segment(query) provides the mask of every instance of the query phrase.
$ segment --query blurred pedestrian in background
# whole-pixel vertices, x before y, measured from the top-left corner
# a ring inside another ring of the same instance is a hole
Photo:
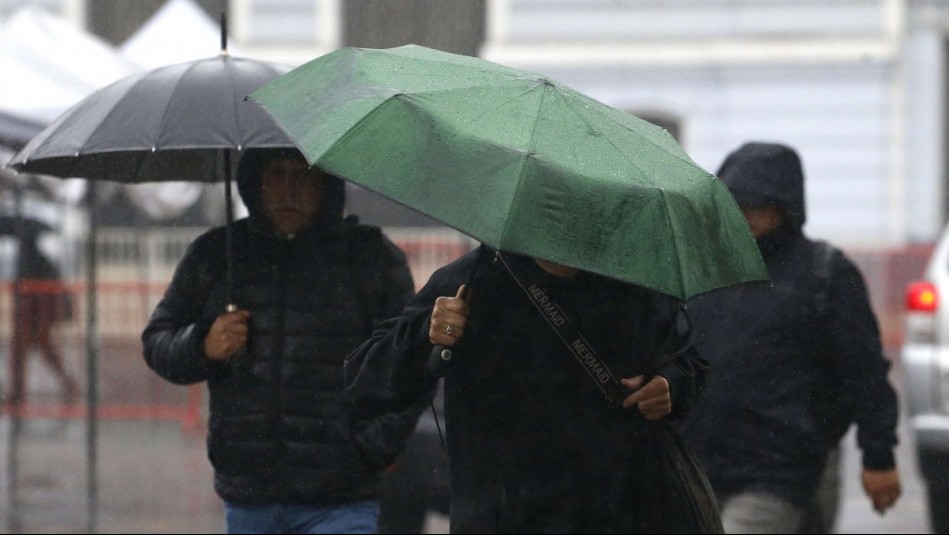
[[[62,285],[60,269],[40,250],[38,243],[41,230],[26,222],[26,231],[21,234],[17,265],[17,279],[20,285],[15,294],[15,303],[13,343],[10,362],[10,390],[6,398],[6,404],[18,405],[24,402],[27,388],[27,366],[31,350],[36,349],[42,359],[56,375],[62,386],[62,401],[67,404],[76,401],[79,391],[76,381],[66,370],[61,351],[53,336],[53,328],[59,323],[71,318],[73,309],[71,296]]]
[[[365,340],[378,320],[398,315],[415,290],[405,256],[380,230],[343,218],[344,192],[343,181],[312,168],[296,149],[258,149],[248,151],[239,164],[236,181],[251,217],[236,222],[233,230],[235,311],[224,312],[230,303],[225,279],[226,241],[224,228],[213,229],[196,240],[188,250],[142,336],[147,364],[165,379],[182,385],[207,380],[210,393],[208,454],[215,471],[215,490],[225,502],[227,530],[231,533],[375,533],[382,471],[396,458],[425,405],[397,407],[378,405],[357,414],[345,395],[342,366],[345,355]]]
[[[707,387],[684,425],[685,437],[703,463],[720,502],[726,533],[796,533],[815,498],[825,466],[852,422],[857,424],[857,441],[863,455],[862,484],[876,511],[882,514],[894,504],[902,492],[893,452],[896,443],[897,397],[887,378],[889,364],[882,352],[878,328],[862,275],[841,250],[803,235],[805,219],[804,172],[797,152],[784,144],[747,143],[728,155],[718,173],[740,206],[757,241],[773,281],[772,285],[746,285],[717,291],[695,298],[688,304],[696,331],[695,345],[711,366]],[[836,486],[832,464],[829,481]]]

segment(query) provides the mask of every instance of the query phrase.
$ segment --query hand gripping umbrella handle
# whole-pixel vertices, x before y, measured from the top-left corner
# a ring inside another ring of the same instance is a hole
[[[456,355],[452,349],[440,344],[436,344],[433,348],[426,364],[426,373],[431,377],[436,379],[445,377],[452,361]],[[463,295],[468,301],[470,306],[472,292],[471,291],[471,285],[480,263],[486,247],[482,244],[466,280]]]
[[[249,370],[250,360],[246,344],[238,348],[228,361],[231,365],[232,370],[238,373],[246,372]],[[239,309],[238,305],[231,303],[226,306],[226,312],[229,313],[237,312]]]

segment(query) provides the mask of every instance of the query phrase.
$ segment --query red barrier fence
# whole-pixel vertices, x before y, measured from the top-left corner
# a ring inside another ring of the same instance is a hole
[[[96,285],[99,404],[96,409],[96,417],[103,419],[177,420],[188,430],[199,429],[203,423],[206,402],[203,383],[184,388],[166,382],[147,368],[143,361],[140,336],[152,311],[164,293],[168,280],[144,282],[128,280],[130,274],[138,272],[134,267],[102,263]],[[10,281],[0,283],[0,319],[0,341],[0,392],[7,395],[10,383],[16,293],[22,296],[70,296],[72,314],[54,326],[52,339],[60,350],[65,369],[81,383],[85,383],[86,341],[86,282],[82,280],[64,281],[21,281],[18,288]],[[77,419],[87,417],[87,408],[82,397],[65,403],[55,376],[33,348],[27,356],[24,377],[27,387],[24,401],[19,404],[4,403],[0,408],[0,414],[7,416],[16,414],[25,418]],[[393,231],[388,234],[406,254],[417,288],[421,287],[435,269],[452,261],[472,248],[475,243],[461,235],[424,231]]]

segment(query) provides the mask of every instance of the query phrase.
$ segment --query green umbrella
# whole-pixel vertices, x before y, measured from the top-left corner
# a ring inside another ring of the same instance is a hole
[[[760,253],[734,200],[719,180],[693,162],[665,130],[541,76],[478,59],[411,45],[385,50],[344,48],[308,62],[255,91],[250,97],[271,114],[313,165],[419,211],[498,250],[524,254],[619,279],[683,299],[723,286],[769,278]]]

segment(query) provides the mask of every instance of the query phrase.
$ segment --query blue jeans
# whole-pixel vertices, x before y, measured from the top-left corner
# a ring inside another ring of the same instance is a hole
[[[377,501],[363,501],[329,506],[279,504],[273,505],[248,505],[229,502],[225,502],[225,517],[228,533],[233,534],[283,533],[290,534],[321,534],[330,533],[363,534],[376,533],[379,505]]]

